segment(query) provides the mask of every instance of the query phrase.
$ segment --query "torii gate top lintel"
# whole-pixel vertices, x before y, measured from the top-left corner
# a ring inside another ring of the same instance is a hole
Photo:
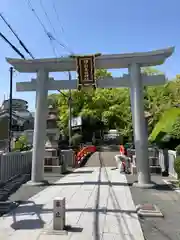
[[[129,64],[135,63],[139,64],[143,67],[160,65],[163,64],[166,59],[171,56],[174,51],[174,47],[152,51],[146,52],[128,53],[122,54],[102,55],[96,57],[96,68],[99,69],[103,68],[104,69],[109,69],[128,68]],[[7,62],[13,66],[17,71],[25,73],[37,72],[41,68],[45,69],[49,72],[57,72],[72,71],[76,71],[76,60],[71,57],[64,57],[60,58],[38,59],[31,60],[31,59],[26,60],[10,58],[6,58]]]

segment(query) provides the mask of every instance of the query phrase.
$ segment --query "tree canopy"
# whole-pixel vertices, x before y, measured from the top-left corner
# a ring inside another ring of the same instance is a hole
[[[133,134],[132,125],[132,119],[130,102],[129,89],[125,88],[111,89],[103,89],[97,88],[99,89],[80,90],[82,91],[74,90],[72,92],[72,113],[73,117],[81,116],[84,118],[90,118],[103,123],[104,128],[109,129],[118,129],[122,135],[131,140]],[[145,87],[144,90],[144,101],[145,111],[148,116],[148,130],[149,136],[156,125],[161,118],[163,113],[175,107],[180,107],[180,78],[178,74],[177,77],[171,81],[168,81],[165,85],[161,86]],[[66,132],[67,132],[68,122],[68,102],[69,92],[64,90],[63,94],[60,93],[49,95],[49,103],[58,110],[59,114],[59,128]],[[180,129],[179,118],[177,118],[173,125],[175,132],[172,128],[170,133],[176,135],[176,139],[180,137]],[[152,68],[142,68],[142,72],[146,74],[151,75],[162,74],[159,70]],[[102,69],[96,71],[96,78],[111,76],[111,73],[106,70]],[[163,123],[159,123],[160,126]]]

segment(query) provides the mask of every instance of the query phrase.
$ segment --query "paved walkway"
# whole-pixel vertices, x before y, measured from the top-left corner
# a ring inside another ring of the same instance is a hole
[[[101,166],[112,167],[116,167],[116,163],[114,157],[116,155],[120,153],[117,151],[103,151],[101,152],[95,152],[88,160],[86,164],[86,167],[97,167]]]
[[[172,190],[168,185],[163,182],[161,175],[152,175],[151,177],[153,182],[157,183],[153,188],[149,189],[136,188],[132,186],[130,188],[133,199],[136,204],[142,204],[147,203],[156,204],[163,214],[165,218],[140,218],[141,225],[144,235],[145,239],[150,240],[180,240],[180,229],[179,225],[180,221],[180,194]],[[132,175],[126,175],[130,185],[135,181],[137,177]],[[168,179],[173,179],[169,177]]]
[[[140,224],[137,216],[125,175],[119,173],[118,170],[114,170],[110,167],[87,167],[78,169],[73,173],[66,176],[31,198],[25,203],[20,206],[10,214],[0,219],[0,239],[7,240],[27,239],[36,240],[54,240],[58,239],[65,240],[90,240],[88,239],[97,240],[142,240],[144,239]],[[71,226],[72,228],[67,235],[52,235],[52,211],[53,199],[58,196],[66,198],[66,224]]]

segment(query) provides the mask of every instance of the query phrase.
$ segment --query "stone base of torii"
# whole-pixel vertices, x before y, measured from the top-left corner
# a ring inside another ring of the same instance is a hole
[[[114,78],[110,77],[98,80],[96,84],[98,88],[110,88],[129,87],[131,92],[131,102],[132,116],[137,163],[138,181],[138,186],[149,186],[151,182],[148,155],[148,138],[146,128],[144,113],[144,107],[143,86],[158,85],[163,84],[167,81],[164,75],[148,76],[141,74],[141,67],[154,66],[163,64],[166,59],[173,54],[174,47],[155,51],[138,53],[119,54],[107,55],[102,55],[96,58],[96,69],[109,69],[128,68],[129,74],[119,78]],[[33,144],[32,173],[31,178],[32,182],[36,183],[44,181],[44,160],[45,150],[46,128],[47,104],[48,90],[55,90],[59,89],[63,90],[68,89],[77,89],[78,84],[78,80],[54,80],[53,78],[49,78],[49,73],[53,72],[76,71],[76,59],[70,58],[48,59],[39,59],[31,60],[13,59],[7,58],[7,60],[17,71],[25,73],[37,73],[37,78],[33,79],[29,82],[21,82],[16,84],[17,91],[36,91],[36,107],[35,120]]]

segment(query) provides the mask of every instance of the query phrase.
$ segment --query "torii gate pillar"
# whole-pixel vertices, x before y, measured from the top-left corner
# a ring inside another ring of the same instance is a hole
[[[47,104],[48,90],[47,86],[48,80],[48,72],[43,69],[40,69],[37,73],[37,78],[36,85],[37,83],[36,94],[36,106],[35,121],[34,125],[33,146],[32,163],[32,167],[31,178],[32,182],[40,182],[44,180],[44,165],[45,145],[46,133],[46,129],[47,109],[48,111]]]
[[[148,157],[148,139],[145,122],[144,111],[144,105],[143,86],[141,74],[141,69],[139,65],[135,63],[129,66],[130,83],[131,99],[132,119],[133,123],[134,135],[134,140],[136,152],[136,159],[139,159],[136,162],[137,171],[138,175],[138,181],[139,185],[146,185],[150,183],[150,171]]]

